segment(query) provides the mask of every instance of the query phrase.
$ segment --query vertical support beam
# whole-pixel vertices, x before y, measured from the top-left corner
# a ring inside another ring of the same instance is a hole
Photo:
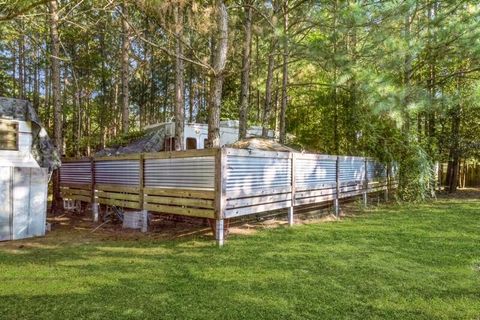
[[[226,204],[226,192],[227,156],[225,148],[220,148],[217,152],[215,158],[215,213],[216,221],[215,236],[218,246],[223,246],[224,242],[224,236],[225,232],[224,227],[224,216]]]
[[[367,207],[368,203],[368,158],[365,158],[364,162],[365,168],[364,186],[363,195],[363,201],[364,207]]]
[[[288,222],[289,226],[293,226],[294,224],[294,207],[292,206],[291,205],[288,209]]]
[[[96,201],[92,203],[92,210],[93,220],[96,224],[98,222],[99,218],[99,206],[97,202]]]
[[[95,194],[96,183],[95,172],[95,161],[94,157],[90,157],[91,171],[91,200],[93,220],[95,223],[99,221],[99,206],[96,199]]]
[[[389,200],[389,166],[387,163],[385,169],[386,170],[386,174],[385,185],[386,185],[385,189],[384,198],[385,202],[388,202]]]
[[[141,231],[145,233],[146,232],[148,231],[148,211],[144,209],[144,155],[145,154],[141,153],[139,159],[139,200],[140,208],[142,211],[142,226]]]
[[[295,196],[295,187],[296,183],[295,176],[296,170],[295,172],[296,162],[296,154],[292,152],[290,152],[291,162],[291,205],[288,209],[288,223],[291,227],[294,223],[294,216]]]
[[[339,203],[339,192],[340,188],[339,183],[340,183],[339,179],[340,165],[340,159],[338,155],[336,158],[336,175],[335,173],[336,179],[336,187],[334,203],[335,216],[338,220],[339,216],[339,210],[340,212]]]
[[[142,223],[141,232],[146,233],[148,230],[148,211],[146,210],[142,210]]]
[[[139,158],[139,195],[140,209],[142,209],[143,211],[144,205],[144,154],[142,153]]]
[[[217,217],[215,227],[216,234],[215,235],[216,241],[218,246],[221,247],[224,245],[224,236],[225,232],[224,227],[224,219],[218,219]]]

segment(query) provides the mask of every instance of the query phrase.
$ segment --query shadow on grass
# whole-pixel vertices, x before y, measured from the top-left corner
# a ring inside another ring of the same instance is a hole
[[[160,242],[150,239],[69,243],[58,245],[48,241],[42,246],[11,249],[0,248],[0,318],[39,319],[68,319],[73,318],[106,319],[264,319],[381,318],[396,319],[477,318],[480,310],[480,224],[478,204],[439,203],[412,207],[392,207],[373,209],[365,215],[332,223],[266,230],[253,235],[231,237],[226,247],[219,249],[210,241],[187,239]]]

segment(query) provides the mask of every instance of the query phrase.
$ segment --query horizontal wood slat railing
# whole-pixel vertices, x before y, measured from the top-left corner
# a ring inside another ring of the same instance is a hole
[[[214,219],[232,218],[267,211],[298,207],[305,207],[332,201],[337,207],[339,199],[363,195],[365,199],[368,193],[385,192],[396,187],[396,180],[391,167],[383,165],[369,158],[337,156],[300,153],[223,148],[169,152],[136,154],[75,160],[66,159],[61,170],[61,193],[64,198],[95,204],[111,205],[131,209]]]

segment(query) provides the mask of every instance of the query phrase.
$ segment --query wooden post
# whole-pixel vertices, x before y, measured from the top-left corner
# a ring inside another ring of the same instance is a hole
[[[92,208],[93,220],[96,224],[98,222],[99,218],[99,206],[97,202],[96,201],[92,203]]]
[[[139,163],[139,204],[142,211],[142,226],[141,231],[145,233],[146,232],[148,231],[148,211],[144,209],[144,154],[142,153],[140,154]]]
[[[224,219],[216,219],[216,223],[215,227],[216,235],[215,234],[216,241],[218,246],[221,247],[224,245]]]
[[[334,203],[335,216],[338,220],[339,216],[339,210],[340,212],[339,203],[339,165],[340,159],[338,155],[336,158],[336,187]]]
[[[223,176],[226,174],[227,156],[224,148],[219,148],[215,158],[215,213],[216,221],[215,236],[218,246],[220,247],[224,245],[224,216],[226,204],[226,177]]]
[[[367,207],[368,203],[368,158],[365,158],[365,171],[364,184],[363,199],[364,207]]]
[[[142,225],[141,232],[146,233],[148,230],[148,211],[146,210],[142,210]]]
[[[95,223],[98,222],[99,218],[99,206],[96,199],[95,194],[96,183],[95,174],[95,161],[94,157],[90,157],[91,169],[91,199],[93,220]]]
[[[140,154],[139,163],[139,197],[140,209],[142,209],[143,211],[144,205],[144,154],[142,153]]]
[[[295,196],[295,184],[296,186],[295,173],[296,160],[295,153],[290,152],[291,160],[291,205],[288,209],[288,223],[291,227],[294,223],[294,216]]]
[[[385,168],[386,172],[385,187],[384,198],[385,202],[388,202],[389,200],[389,166],[387,163]]]

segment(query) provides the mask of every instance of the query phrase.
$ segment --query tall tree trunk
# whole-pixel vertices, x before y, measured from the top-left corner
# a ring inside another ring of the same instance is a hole
[[[245,0],[244,17],[243,25],[244,27],[245,37],[243,45],[241,86],[240,99],[239,122],[239,139],[243,139],[246,138],[248,125],[249,103],[250,75],[251,53],[252,31],[252,21],[253,11],[251,6],[253,1]]]
[[[40,98],[40,89],[39,72],[40,74],[39,60],[40,56],[38,47],[34,51],[35,56],[34,61],[34,76],[33,83],[34,81],[33,88],[33,106],[38,115],[39,112]]]
[[[338,90],[337,79],[338,81],[338,67],[336,58],[337,54],[337,47],[338,45],[336,36],[333,45],[333,56],[334,54],[333,65],[334,69],[333,74],[333,84],[334,84],[332,92],[332,97],[334,110],[333,129],[333,145],[335,154],[340,154],[339,123]],[[334,1],[333,26],[333,30],[335,33],[338,32],[338,4],[339,6],[338,0]]]
[[[286,112],[288,101],[288,93],[287,89],[288,83],[288,62],[289,58],[288,35],[289,22],[288,19],[289,9],[288,4],[288,0],[284,0],[284,6],[283,4],[284,14],[284,31],[283,54],[282,82],[282,98],[280,116],[280,143],[286,143]]]
[[[447,170],[449,177],[448,182],[449,192],[452,193],[456,191],[458,184],[459,173],[460,159],[459,140],[460,136],[460,123],[461,115],[460,117],[461,109],[460,104],[455,111],[452,117],[452,127],[451,138],[452,144],[450,152],[450,159]]]
[[[275,61],[275,55],[276,39],[272,43],[272,47],[268,59],[267,75],[265,91],[265,98],[263,114],[262,125],[262,137],[267,137],[270,129],[270,124],[272,116],[272,91],[274,73]]]
[[[410,52],[411,48],[410,44],[411,22],[410,12],[408,11],[404,19],[404,40],[407,45],[407,48],[404,59],[403,82],[405,89],[405,95],[402,112],[403,116],[403,130],[404,134],[408,134],[410,130],[410,116],[408,108],[410,101],[411,89],[410,84],[410,80],[412,76],[412,58]]]
[[[428,82],[429,92],[429,104],[430,104],[428,112],[428,147],[427,151],[431,159],[435,159],[437,156],[434,145],[435,145],[436,125],[435,97],[436,77],[436,59],[432,47],[432,43],[436,43],[435,35],[432,31],[432,26],[433,20],[436,15],[435,8],[436,10],[436,1],[435,1],[429,3],[428,8],[428,23],[427,21],[428,35],[427,47],[428,57],[429,78]],[[435,195],[435,178],[433,174],[430,180],[430,189],[433,198]],[[434,170],[434,163],[432,160],[432,170]]]
[[[213,57],[213,71],[211,75],[210,99],[208,107],[208,133],[207,148],[217,148],[221,146],[220,139],[220,121],[221,107],[222,91],[224,76],[224,71],[226,63],[228,47],[228,14],[224,0],[217,0],[216,3],[217,27],[218,37]]]
[[[76,111],[76,121],[74,126],[74,136],[77,141],[74,145],[75,156],[79,157],[81,154],[80,145],[81,144],[77,142],[82,138],[82,111],[81,94],[81,90],[82,89],[77,86],[75,86],[74,97],[74,104]]]
[[[56,0],[52,0],[49,2],[50,24],[51,46],[51,66],[52,72],[51,76],[52,82],[53,107],[54,121],[54,134],[53,136],[54,144],[60,156],[63,154],[62,117],[61,91],[60,74],[60,62],[59,58],[60,52],[60,46],[58,30],[58,12],[57,14],[58,6]],[[60,212],[63,208],[63,203],[60,192],[60,179],[59,170],[55,170],[53,177],[53,196],[52,211],[54,214]]]
[[[279,78],[277,73],[275,76],[275,79],[273,93],[273,98],[272,103],[274,107],[273,111],[274,121],[274,128],[273,128],[275,132],[279,132],[280,125],[279,104],[279,98],[280,96],[279,91],[281,88],[279,84]]]
[[[155,56],[153,52],[152,53],[150,57],[150,87],[149,94],[150,113],[150,117],[147,118],[146,123],[149,124],[155,123],[152,121],[158,121],[160,111],[155,108],[157,108],[156,103],[157,88],[156,83],[155,60]]]
[[[19,57],[18,55],[19,63],[19,93],[18,97],[21,99],[25,99],[25,49],[24,36],[22,33],[18,42],[19,48]],[[20,29],[22,29],[23,23],[20,23]]]
[[[17,83],[16,75],[17,73],[17,51],[15,47],[15,45],[13,45],[11,49],[12,55],[12,91],[14,95],[16,93]]]
[[[184,77],[184,63],[182,58],[183,54],[183,43],[182,45],[183,37],[183,9],[180,4],[176,4],[174,11],[174,18],[176,38],[176,47],[175,52],[176,52],[175,75],[175,150],[184,150]]]
[[[196,90],[196,86],[194,82],[194,70],[193,66],[190,66],[189,71],[190,69],[189,86],[189,120],[188,118],[189,123],[193,123],[193,117],[195,104]]]
[[[169,103],[169,99],[168,94],[169,96],[169,89],[168,91],[170,80],[169,73],[170,71],[168,66],[166,63],[165,68],[164,89],[163,93],[164,97],[163,102],[162,119],[162,123],[167,121],[167,115],[169,118],[168,110],[167,108]]]
[[[449,180],[448,178],[449,193],[453,193],[457,190],[459,174],[460,160],[461,155],[460,152],[460,141],[461,119],[462,107],[461,102],[459,102],[452,114],[451,122],[451,134],[450,139],[451,143],[450,152],[450,157],[448,166],[448,170]],[[463,75],[459,75],[457,82],[457,91],[461,96],[462,81]]]
[[[124,0],[122,6],[122,38],[121,61],[122,70],[121,72],[122,94],[122,131],[125,135],[129,130],[129,82],[128,84],[129,76],[129,54],[130,48],[129,29],[129,25],[127,20],[128,16],[128,11],[127,2],[128,1]]]
[[[100,52],[102,60],[101,65],[101,87],[102,93],[100,102],[101,106],[99,112],[99,118],[100,140],[100,145],[102,149],[106,147],[106,134],[109,124],[107,124],[107,111],[108,113],[107,104],[107,97],[108,93],[107,86],[107,65],[106,67],[107,59],[107,54],[106,49],[105,38],[107,27],[106,21],[103,24],[103,29],[100,34],[99,40],[100,44]]]
[[[259,38],[258,33],[255,38],[256,39],[255,44],[255,68],[254,66],[255,72],[255,76],[257,82],[260,77],[259,71],[260,69],[260,57],[259,42]],[[260,98],[261,100],[260,94],[260,90],[259,86],[257,86],[256,91],[256,112],[257,110],[256,119],[257,123],[261,123],[262,122],[261,115],[261,107]]]
[[[279,9],[277,1],[272,1],[273,6],[273,10],[271,19],[272,25],[272,35],[270,41],[270,49],[268,57],[267,76],[265,87],[265,96],[264,107],[262,117],[262,137],[266,138],[271,128],[272,114],[272,98],[274,74],[275,62],[275,57],[277,46],[278,38],[276,34],[277,14]]]

